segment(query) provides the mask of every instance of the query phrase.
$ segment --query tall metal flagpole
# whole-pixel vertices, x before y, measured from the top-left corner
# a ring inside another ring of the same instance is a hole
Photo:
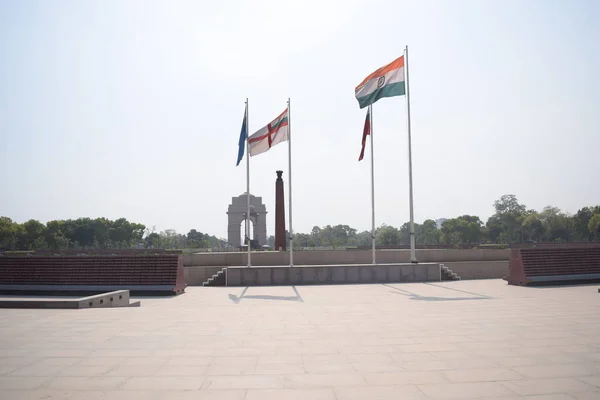
[[[249,126],[248,103],[248,97],[246,100],[246,129],[247,133],[246,144],[246,162],[247,198],[247,209],[245,225],[246,229],[245,235],[247,243],[247,267],[251,267],[251,251],[250,218],[250,172],[249,168],[250,164],[249,159],[250,159],[249,144]]]
[[[372,264],[376,264],[376,253],[375,230],[375,197],[374,174],[374,162],[373,131],[373,109],[372,104],[369,107],[370,140],[371,154],[371,191],[372,213]]]
[[[290,263],[290,267],[294,267],[293,258],[293,242],[292,211],[292,164],[291,125],[291,102],[289,97],[288,99],[287,105],[288,109],[288,141],[289,163],[288,167],[289,171],[288,181],[289,185],[289,223],[290,255],[289,261]]]
[[[410,263],[419,263],[416,257],[415,244],[414,218],[413,205],[413,190],[412,167],[411,131],[410,103],[409,90],[409,77],[408,54],[408,46],[405,47],[405,56],[406,93],[407,115],[408,141],[408,150],[409,172],[409,196],[410,218]]]

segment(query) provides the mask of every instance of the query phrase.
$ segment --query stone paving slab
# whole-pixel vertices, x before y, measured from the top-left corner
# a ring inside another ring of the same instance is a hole
[[[301,399],[332,400],[383,399],[600,400],[600,297],[595,286],[535,288],[509,286],[501,280],[430,283],[279,287],[242,287],[188,288],[185,295],[169,298],[144,298],[140,308],[69,310],[0,310],[0,400],[76,399],[207,399],[214,400]]]

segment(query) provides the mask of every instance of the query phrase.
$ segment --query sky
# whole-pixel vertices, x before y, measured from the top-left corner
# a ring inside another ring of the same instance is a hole
[[[529,208],[539,209],[551,204],[573,214],[581,207],[600,203],[600,79],[599,3],[594,1],[427,1],[287,0],[155,1],[145,0],[35,1],[1,0],[0,9],[0,214],[19,222],[87,217],[126,218],[159,230],[172,229],[184,233],[192,229],[222,237],[227,237],[227,209],[232,197],[246,192],[246,160],[236,167],[237,147],[246,97],[249,101],[249,132],[254,133],[281,113],[291,98],[293,231],[309,232],[313,226],[346,224],[363,231],[371,227],[370,147],[362,162],[358,162],[365,112],[354,98],[354,88],[370,73],[400,56],[408,45],[409,59],[415,222],[471,214],[486,220],[493,212],[493,202],[504,194],[514,194]],[[405,96],[378,100],[373,107],[376,224],[400,225],[409,220],[407,108]],[[267,208],[268,234],[274,234],[275,170],[284,170],[286,209],[288,213],[288,147],[285,142],[250,160],[250,193],[261,197]]]

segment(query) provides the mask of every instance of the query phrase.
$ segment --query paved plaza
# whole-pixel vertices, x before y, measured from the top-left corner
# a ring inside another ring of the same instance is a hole
[[[0,400],[58,399],[207,399],[242,400],[275,399],[330,400],[381,399],[600,400],[600,296],[597,285],[550,288],[529,288],[509,286],[501,280],[333,286],[187,288],[185,295],[171,298],[133,298],[143,303],[136,308],[69,310],[0,310]]]

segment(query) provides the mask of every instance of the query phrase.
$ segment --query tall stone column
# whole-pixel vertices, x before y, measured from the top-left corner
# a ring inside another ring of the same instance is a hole
[[[286,250],[285,221],[284,194],[284,183],[282,177],[283,171],[276,171],[277,177],[275,186],[276,190],[275,209],[275,250]]]

